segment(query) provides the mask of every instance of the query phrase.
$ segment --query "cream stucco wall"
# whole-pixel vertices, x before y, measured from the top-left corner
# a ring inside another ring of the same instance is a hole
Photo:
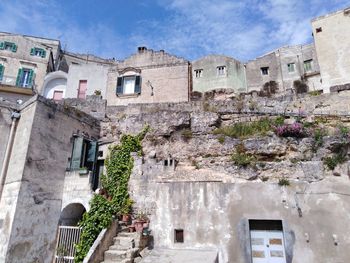
[[[322,85],[325,92],[329,92],[332,86],[350,83],[350,8],[317,18],[312,21],[312,26],[315,44],[321,72],[322,81]],[[316,32],[316,31],[323,30],[320,32]]]

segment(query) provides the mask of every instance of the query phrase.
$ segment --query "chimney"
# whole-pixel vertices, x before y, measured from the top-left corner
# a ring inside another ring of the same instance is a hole
[[[138,53],[143,53],[148,49],[144,46],[140,46],[139,48],[138,46]]]

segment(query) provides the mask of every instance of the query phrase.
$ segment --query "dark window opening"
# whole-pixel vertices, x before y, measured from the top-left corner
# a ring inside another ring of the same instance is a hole
[[[316,33],[318,33],[322,32],[322,27],[318,27],[320,28],[316,28]]]
[[[96,162],[97,156],[96,157],[97,151],[97,141],[93,141],[86,138],[80,137],[74,137],[73,149],[72,154],[70,166],[70,170],[79,170],[83,168],[85,168],[90,171],[93,171]]]
[[[249,229],[252,230],[277,230],[281,231],[283,230],[282,221],[280,220],[249,220]]]
[[[174,232],[174,237],[175,235],[174,242],[177,243],[184,243],[184,233],[183,229],[175,229]]]
[[[164,160],[164,166],[168,166],[168,160]]]
[[[98,157],[103,157],[103,151],[98,151]]]
[[[262,67],[261,70],[261,74],[264,75],[269,75],[269,67]]]

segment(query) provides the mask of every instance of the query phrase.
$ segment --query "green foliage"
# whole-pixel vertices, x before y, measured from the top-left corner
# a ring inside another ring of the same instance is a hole
[[[284,178],[280,178],[278,182],[278,185],[281,186],[289,186],[290,185],[290,181],[288,179]]]
[[[218,142],[221,144],[224,144],[225,142],[225,136],[224,135],[220,135],[218,138]]]
[[[318,148],[322,147],[324,142],[323,138],[325,137],[323,136],[327,136],[327,134],[326,130],[319,128],[318,128],[314,130],[313,139],[314,139],[312,147],[313,151],[316,152]]]
[[[215,134],[220,134],[231,137],[238,138],[244,138],[255,135],[262,135],[266,134],[266,132],[270,131],[272,127],[272,123],[271,122],[268,118],[265,118],[260,120],[252,122],[240,123],[235,124],[232,126],[222,127],[217,129],[212,132]]]
[[[284,124],[285,117],[283,116],[278,116],[274,121],[274,125],[276,126],[280,126]]]
[[[316,91],[312,91],[308,92],[309,95],[314,96],[318,96],[322,94],[322,91],[318,90],[314,90]]]
[[[345,156],[343,154],[339,153],[331,157],[326,157],[323,162],[328,168],[330,170],[334,170],[338,164],[344,163],[346,160]]]
[[[255,157],[248,153],[246,153],[246,150],[243,144],[242,143],[238,145],[237,144],[235,152],[232,154],[231,158],[233,162],[236,166],[242,167],[246,167],[255,163]]]
[[[182,137],[186,139],[191,139],[193,135],[192,131],[189,129],[184,129],[181,134],[182,134]]]
[[[75,262],[82,262],[96,238],[103,229],[109,227],[112,221],[114,215],[125,213],[129,213],[131,211],[132,201],[129,196],[128,189],[128,183],[133,167],[133,159],[131,155],[132,152],[137,152],[140,156],[142,153],[142,149],[141,142],[149,129],[148,125],[143,131],[136,136],[128,135],[123,135],[120,144],[109,148],[109,154],[105,162],[106,168],[106,175],[101,176],[102,188],[104,195],[94,195],[90,203],[90,210],[83,215],[83,219],[78,223],[82,228],[82,232],[80,242],[76,246],[76,253]]]

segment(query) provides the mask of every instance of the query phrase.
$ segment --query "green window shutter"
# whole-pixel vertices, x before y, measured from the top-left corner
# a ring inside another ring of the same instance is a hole
[[[0,42],[0,50],[3,50],[5,46],[5,43],[4,42]]]
[[[82,155],[83,145],[83,138],[79,137],[76,137],[74,141],[73,149],[72,153],[71,162],[71,170],[77,170],[80,168],[81,164]]]
[[[96,162],[96,156],[98,147],[97,145],[97,141],[90,141],[88,144],[88,151],[86,161],[86,165],[89,170],[93,170],[95,162]]]
[[[21,67],[18,71],[18,73],[16,81],[16,86],[20,86],[21,82],[20,84],[22,77],[23,73],[23,69]]]
[[[12,46],[12,52],[16,52],[17,50],[17,45],[13,43]]]
[[[33,56],[35,55],[35,48],[31,48],[30,55]]]
[[[34,70],[31,69],[29,73],[28,80],[28,87],[32,87],[34,76]]]
[[[0,81],[2,81],[3,77],[4,70],[4,66],[0,64]]]
[[[123,81],[123,77],[118,77],[117,82],[116,94],[119,95],[119,94],[123,94],[123,87],[122,85]]]
[[[140,94],[141,94],[141,76],[136,76],[135,85],[135,93]]]
[[[46,56],[46,51],[44,50],[42,50],[41,55],[42,58],[45,58]]]

